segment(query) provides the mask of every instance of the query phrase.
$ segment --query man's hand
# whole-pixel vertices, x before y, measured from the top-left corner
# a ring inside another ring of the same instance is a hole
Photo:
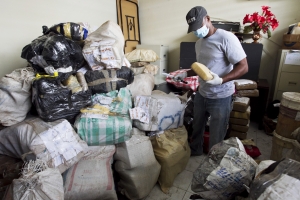
[[[174,79],[177,80],[184,80],[187,76],[187,72],[182,72],[174,76]]]
[[[210,71],[210,72],[213,76],[213,79],[205,82],[208,84],[213,85],[221,85],[223,81],[223,79],[221,78],[216,74]]]

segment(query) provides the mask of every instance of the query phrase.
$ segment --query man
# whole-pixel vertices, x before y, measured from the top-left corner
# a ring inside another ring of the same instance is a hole
[[[235,91],[235,87],[232,80],[237,79],[249,71],[245,53],[237,37],[232,33],[222,29],[218,29],[213,26],[205,8],[200,6],[196,6],[189,11],[186,16],[186,19],[189,26],[188,33],[193,32],[199,39],[195,45],[196,56],[197,62],[204,64],[210,71],[213,76],[213,80],[205,81],[199,77],[199,89],[194,98],[194,109],[193,132],[190,139],[191,155],[201,155],[203,152],[203,135],[208,116],[210,116],[210,125],[209,129],[210,133],[209,140],[209,148],[223,140],[226,135],[227,128],[231,110],[232,108],[232,95]],[[183,79],[188,76],[195,76],[196,74],[192,69],[187,72],[182,73],[174,77]]]

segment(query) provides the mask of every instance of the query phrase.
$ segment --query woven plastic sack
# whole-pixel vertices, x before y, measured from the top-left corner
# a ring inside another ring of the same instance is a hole
[[[193,76],[187,77],[182,81],[177,81],[172,78],[174,76],[175,76],[180,73],[185,72],[190,70],[188,69],[180,69],[182,70],[177,70],[168,74],[171,76],[167,76],[166,81],[166,82],[171,84],[178,88],[188,90],[197,91],[197,89],[199,85],[198,76]]]
[[[154,62],[158,60],[159,58],[157,54],[152,50],[144,49],[136,49],[130,52],[125,54],[125,56],[129,62]]]
[[[134,76],[134,80],[131,84],[126,86],[130,91],[132,95],[132,97],[143,95],[151,95],[152,91],[154,87],[154,76],[150,74],[140,74]]]
[[[141,130],[148,131],[161,131],[174,128],[177,128],[183,125],[184,112],[186,103],[186,101],[183,101],[175,95],[171,93],[167,94],[163,92],[158,90],[154,90],[150,96],[136,96],[134,100],[134,108],[129,110],[130,112],[130,116],[133,121],[134,126]]]
[[[191,189],[200,195],[205,199],[216,200],[229,200],[233,198],[244,191],[247,188],[244,186],[249,186],[253,179],[255,175],[257,164],[245,151],[243,145],[239,139],[235,137],[232,137],[217,144],[212,147],[207,156],[203,159],[198,168],[194,171],[192,182]]]
[[[120,143],[116,145],[116,152],[114,156],[115,164],[115,169],[118,174],[120,178],[118,185],[119,191],[130,199],[135,200],[142,199],[146,197],[151,191],[155,185],[158,179],[160,173],[161,167],[157,161],[154,154],[152,145],[150,140],[148,136],[145,136],[145,132],[141,131],[136,128],[132,128],[132,137],[127,141]]]
[[[121,68],[123,63],[124,55],[123,49],[125,42],[123,34],[121,29],[119,25],[113,21],[109,20],[101,25],[99,28],[87,36],[82,52],[85,59],[89,65],[92,70],[97,70],[117,68]]]
[[[44,162],[40,160],[35,161],[31,161],[25,165],[23,169],[22,176],[18,179],[13,179],[13,200],[28,200],[26,199],[35,200],[64,200],[63,182],[62,177],[58,169],[48,168]]]
[[[65,200],[94,200],[98,199],[105,200],[117,200],[117,195],[115,189],[111,165],[113,161],[113,155],[115,152],[115,145],[106,145],[108,146],[96,147],[88,147],[87,151],[82,159],[63,174],[64,186]]]
[[[83,157],[85,149],[87,148],[87,143],[80,139],[78,135],[74,130],[70,123],[67,120],[63,119],[55,121],[55,125],[51,125],[44,123],[46,129],[37,135],[32,141],[29,147],[31,151],[35,154],[37,158],[42,160],[46,162],[49,167],[54,168],[58,168],[61,174],[76,163]]]
[[[4,126],[10,126],[18,123],[24,120],[26,116],[32,105],[31,100],[31,85],[35,75],[33,68],[29,67],[14,70],[12,73],[6,75],[0,79],[0,123]]]
[[[184,126],[174,129],[165,130],[164,132],[159,132],[157,136],[150,137],[156,159],[160,163],[161,167],[161,171],[158,179],[161,189],[164,193],[168,193],[170,188],[173,186],[173,183],[177,175],[185,169],[190,157],[190,148],[187,141],[188,134]]]

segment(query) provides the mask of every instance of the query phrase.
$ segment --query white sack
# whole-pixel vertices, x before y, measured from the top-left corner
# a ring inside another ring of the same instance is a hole
[[[0,79],[0,123],[4,126],[10,126],[15,124],[24,120],[26,116],[32,105],[31,100],[31,87],[32,81],[35,76],[34,70],[30,66],[25,68],[15,69],[12,73],[6,75]]]
[[[46,162],[49,167],[54,168],[58,168],[61,173],[62,173],[69,168],[79,161],[83,156],[87,146],[86,142],[80,139],[78,135],[68,121],[64,119],[59,119],[61,120],[56,120],[53,124],[43,123],[44,126],[42,131],[33,139],[29,146],[30,150],[35,154],[37,158],[42,160]]]
[[[132,136],[130,140],[120,143],[116,145],[116,152],[114,156],[115,164],[115,169],[118,173],[120,177],[120,181],[118,183],[118,187],[121,193],[128,197],[130,200],[137,199],[141,199],[145,197],[149,194],[156,183],[157,182],[161,167],[157,161],[154,154],[152,145],[150,140],[148,136],[145,136],[145,132],[140,131],[136,128],[132,128]]]
[[[89,146],[85,155],[82,159],[63,174],[64,184],[65,200],[102,200],[117,200],[116,192],[114,186],[114,181],[113,179],[111,165],[113,161],[113,155],[115,152],[115,145],[108,145],[106,146]]]
[[[131,84],[126,86],[130,91],[132,95],[132,97],[144,95],[151,95],[152,91],[154,87],[154,76],[150,74],[140,74],[134,76],[134,80]]]
[[[125,40],[120,26],[116,23],[110,20],[104,23],[96,30],[87,36],[83,50],[83,55],[85,59],[88,63],[92,70],[98,70],[116,68],[120,69],[122,67],[124,56],[124,51],[123,51]]]
[[[150,96],[136,96],[134,100],[134,108],[129,110],[131,119],[133,119],[133,123],[134,127],[136,127],[141,130],[148,131],[161,131],[174,128],[177,128],[183,125],[183,117],[185,109],[186,102],[182,102],[178,97],[171,93],[167,94],[158,90],[154,90]]]
[[[16,200],[64,200],[63,183],[62,177],[58,169],[48,168],[44,163],[39,160],[36,161],[30,161],[28,165],[27,163],[24,167],[22,176],[18,179],[14,179],[12,185],[13,183],[13,199]]]

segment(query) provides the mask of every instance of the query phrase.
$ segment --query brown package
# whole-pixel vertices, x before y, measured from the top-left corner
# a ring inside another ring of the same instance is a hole
[[[258,97],[259,95],[259,90],[255,89],[250,89],[252,90],[241,90],[237,91],[237,96],[242,97]]]
[[[241,112],[246,112],[246,111],[248,107],[250,102],[250,98],[246,97],[235,97],[233,104],[233,109],[231,110]]]
[[[257,83],[254,81],[246,79],[236,79],[238,80],[234,80],[234,82],[236,90],[242,90],[257,89]]]

